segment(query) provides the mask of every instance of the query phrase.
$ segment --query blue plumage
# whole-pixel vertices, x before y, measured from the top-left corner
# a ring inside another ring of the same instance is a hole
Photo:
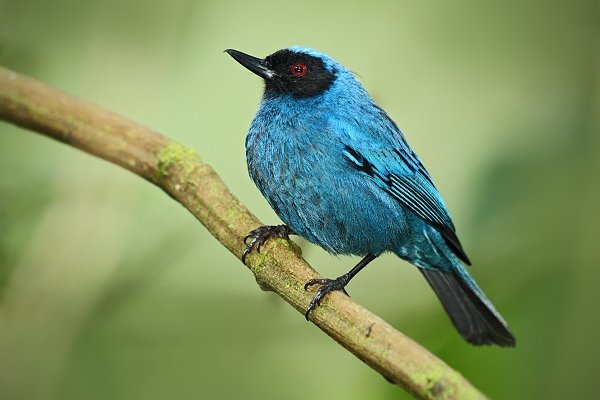
[[[294,47],[281,50],[261,60],[234,50],[227,50],[236,60],[265,80],[265,94],[249,130],[246,143],[248,169],[251,177],[286,226],[270,230],[263,228],[249,234],[253,239],[245,254],[257,240],[259,244],[271,236],[287,237],[287,233],[295,233],[335,254],[354,254],[365,258],[352,271],[334,280],[317,280],[306,285],[321,285],[306,316],[328,291],[341,290],[356,273],[377,256],[389,251],[419,267],[438,296],[461,334],[473,344],[487,344],[514,345],[514,339],[506,324],[461,264],[470,262],[462,248],[447,210],[428,173],[394,122],[373,101],[350,71],[329,57],[311,49]]]

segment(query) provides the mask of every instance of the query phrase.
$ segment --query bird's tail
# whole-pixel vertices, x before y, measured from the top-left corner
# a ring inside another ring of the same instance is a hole
[[[438,297],[459,333],[470,343],[475,345],[494,344],[502,346],[515,346],[515,339],[504,320],[462,266],[458,266],[459,270],[443,271],[419,268]]]

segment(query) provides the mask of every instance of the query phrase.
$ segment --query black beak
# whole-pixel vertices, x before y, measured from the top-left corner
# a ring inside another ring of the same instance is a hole
[[[275,72],[264,65],[264,60],[257,58],[233,49],[226,49],[224,51],[234,58],[238,62],[243,66],[252,72],[266,80],[270,80],[275,76]]]

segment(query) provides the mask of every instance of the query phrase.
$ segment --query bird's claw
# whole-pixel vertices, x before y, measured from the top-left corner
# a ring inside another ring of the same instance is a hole
[[[314,297],[313,297],[305,314],[306,319],[309,320],[309,316],[310,312],[320,305],[322,298],[328,293],[336,290],[340,290],[349,297],[348,293],[345,289],[345,287],[348,282],[348,278],[344,275],[335,279],[312,279],[303,286],[306,291],[310,286],[317,285],[321,285],[318,289]]]
[[[244,243],[247,244],[243,251],[241,259],[244,264],[246,263],[246,256],[251,252],[253,248],[256,248],[257,252],[260,253],[261,246],[268,240],[275,237],[278,238],[289,239],[289,235],[293,231],[285,225],[278,225],[274,226],[262,226],[248,233],[244,238]]]

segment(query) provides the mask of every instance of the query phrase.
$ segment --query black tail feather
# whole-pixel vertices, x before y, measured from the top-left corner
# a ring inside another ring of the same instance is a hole
[[[435,292],[458,331],[468,342],[475,345],[494,344],[501,346],[515,346],[516,341],[506,324],[488,301],[484,301],[481,296],[462,279],[457,273],[452,271],[446,272],[419,268]]]

